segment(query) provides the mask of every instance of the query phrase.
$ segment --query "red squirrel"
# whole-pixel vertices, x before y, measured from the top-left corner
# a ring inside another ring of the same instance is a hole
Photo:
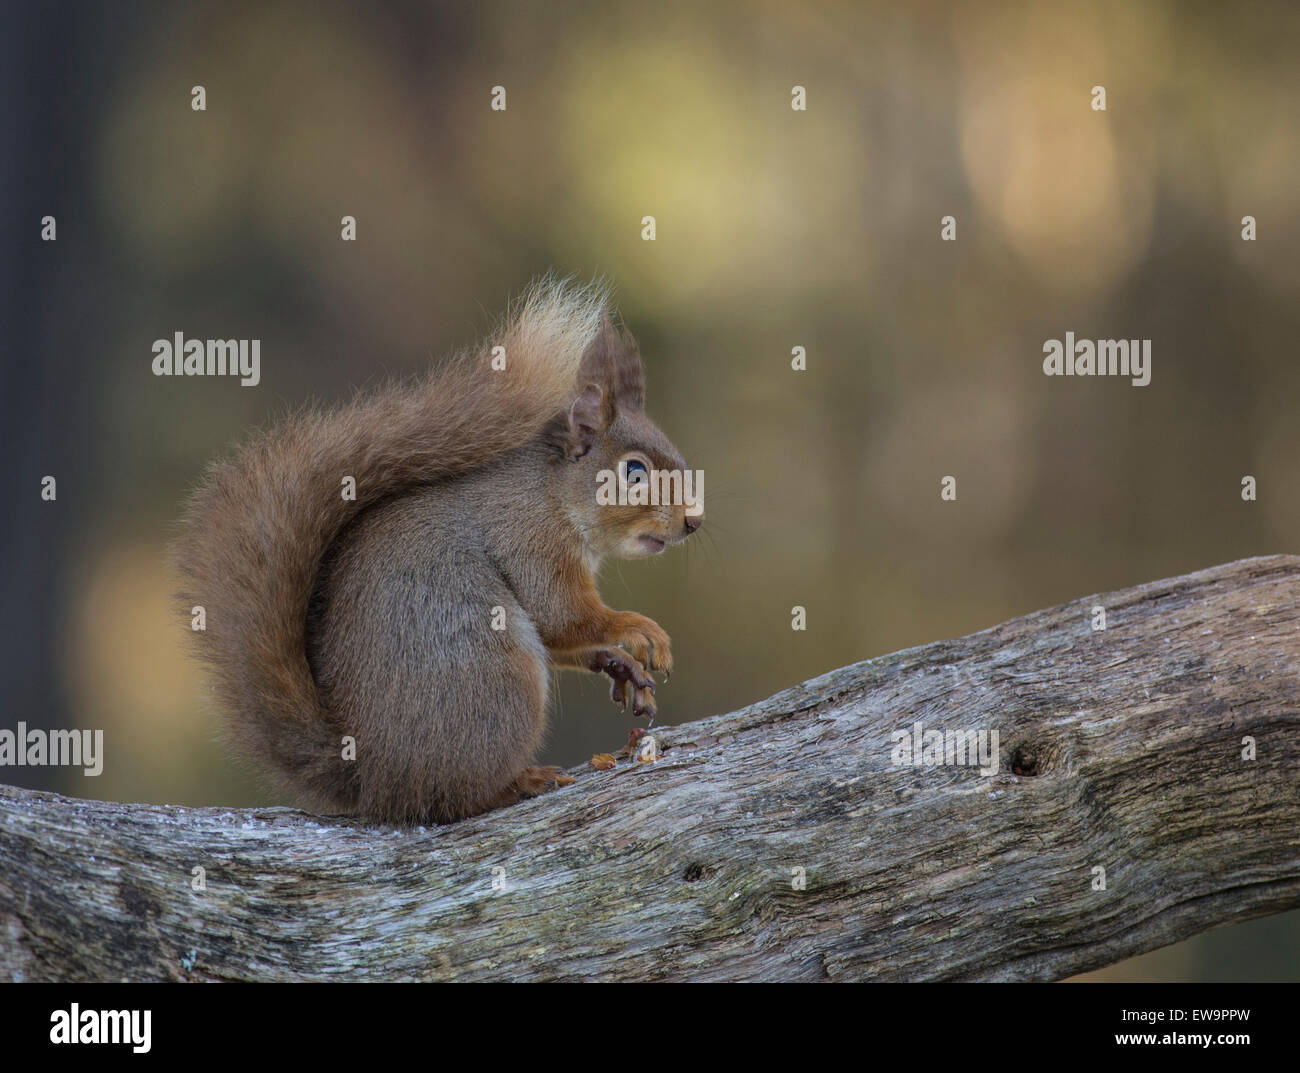
[[[654,471],[686,471],[680,452],[644,413],[644,376],[637,343],[613,322],[606,289],[546,278],[531,286],[484,345],[456,356],[419,382],[367,394],[332,412],[302,411],[260,434],[212,468],[188,502],[176,551],[186,618],[196,604],[205,607],[206,629],[194,634],[199,654],[209,665],[235,753],[266,769],[278,785],[315,810],[395,823],[450,822],[537,794],[555,785],[560,769],[532,766],[545,733],[550,667],[609,675],[614,699],[642,716],[655,714],[655,673],[671,671],[669,635],[649,617],[605,606],[594,583],[602,559],[652,556],[689,536],[703,522],[702,495],[695,503],[613,504],[597,499],[603,473],[635,484]]]

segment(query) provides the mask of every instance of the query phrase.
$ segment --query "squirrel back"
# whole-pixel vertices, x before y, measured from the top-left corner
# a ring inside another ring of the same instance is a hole
[[[236,753],[269,769],[278,782],[323,809],[351,804],[339,785],[340,738],[324,717],[305,649],[308,611],[323,559],[344,528],[372,505],[417,486],[471,472],[530,441],[573,402],[582,356],[606,317],[607,291],[601,284],[574,285],[549,276],[534,284],[518,301],[495,333],[478,350],[461,353],[423,380],[360,396],[334,412],[305,409],[253,438],[230,457],[213,465],[187,504],[174,556],[185,584],[180,597],[186,619],[197,604],[205,609],[205,629],[194,634],[200,656],[211,666],[214,692],[228,715],[229,742]],[[504,369],[493,369],[490,356],[495,346],[505,347]],[[355,498],[344,498],[345,477],[355,481]]]

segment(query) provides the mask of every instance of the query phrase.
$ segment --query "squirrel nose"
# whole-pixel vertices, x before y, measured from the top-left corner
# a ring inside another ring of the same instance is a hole
[[[702,526],[704,518],[702,510],[699,514],[693,515],[687,514],[684,518],[684,523],[686,531],[688,535],[694,532]]]

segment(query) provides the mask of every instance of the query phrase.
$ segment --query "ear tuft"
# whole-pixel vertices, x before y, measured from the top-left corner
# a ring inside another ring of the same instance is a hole
[[[638,345],[630,332],[624,329],[619,334],[619,346],[615,353],[615,369],[614,392],[617,406],[624,411],[641,412],[644,408],[645,390],[644,373]]]
[[[644,377],[638,345],[630,333],[615,326],[607,308],[602,316],[599,327],[584,353],[580,365],[578,383],[596,383],[604,390],[607,407],[611,410],[607,418],[612,422],[614,409],[638,413],[644,409]]]

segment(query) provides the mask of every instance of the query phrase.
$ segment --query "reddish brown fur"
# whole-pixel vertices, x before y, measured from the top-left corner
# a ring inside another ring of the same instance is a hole
[[[548,665],[606,672],[639,714],[654,711],[652,672],[672,667],[668,636],[649,618],[604,607],[592,574],[604,555],[631,554],[640,534],[675,543],[696,527],[680,507],[596,507],[594,474],[633,449],[663,468],[684,466],[674,447],[642,412],[644,388],[636,344],[603,314],[604,295],[543,281],[482,351],[459,357],[419,385],[387,389],[328,414],[306,411],[267,431],[211,471],[189,503],[176,557],[186,581],[182,608],[204,605],[208,629],[195,635],[201,656],[209,662],[236,753],[264,766],[281,786],[317,809],[401,822],[454,820],[539,791],[552,773],[530,767],[545,730]],[[489,368],[489,346],[506,345],[506,371]],[[356,502],[341,498],[343,477],[356,478]],[[508,629],[492,630],[493,608],[505,608]],[[344,735],[356,739],[356,760],[342,760]]]

